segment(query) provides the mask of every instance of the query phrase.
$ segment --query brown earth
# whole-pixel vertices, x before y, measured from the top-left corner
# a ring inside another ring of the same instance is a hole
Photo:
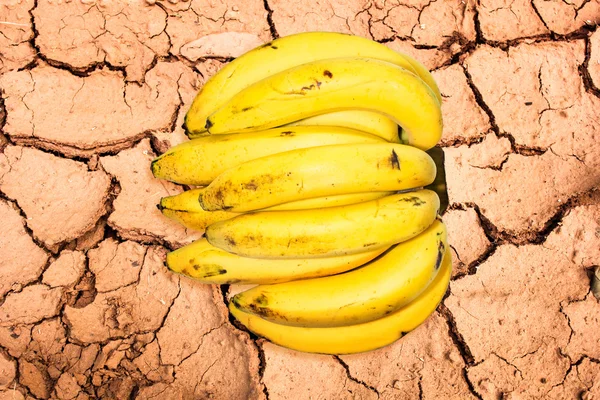
[[[0,4],[0,360],[0,399],[205,399],[418,399],[553,399],[600,399],[600,304],[590,292],[589,271],[600,262],[600,45],[600,0],[435,1],[325,0],[317,2],[284,0],[147,1],[85,0],[60,1],[7,0]],[[155,205],[160,197],[182,191],[182,187],[153,179],[148,166],[153,157],[185,139],[180,125],[197,89],[228,60],[271,38],[309,30],[329,30],[362,35],[414,56],[431,69],[442,90],[445,127],[443,141],[451,207],[445,216],[454,255],[454,277],[444,303],[426,323],[393,345],[367,354],[337,357],[297,353],[250,336],[230,323],[226,306],[230,294],[241,289],[201,285],[167,272],[163,265],[165,253],[200,236],[162,217]]]

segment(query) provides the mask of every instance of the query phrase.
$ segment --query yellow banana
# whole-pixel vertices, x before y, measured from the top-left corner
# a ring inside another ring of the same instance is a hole
[[[390,63],[379,60],[353,57],[323,60],[301,65],[268,77],[240,91],[228,102],[208,117],[206,127],[211,134],[254,131],[279,126],[302,119],[325,113],[353,109],[361,109],[383,113],[399,125],[402,129],[402,141],[423,150],[431,148],[440,140],[442,132],[442,118],[441,107],[433,91],[414,73]]]
[[[301,327],[277,324],[266,320],[256,315],[239,310],[232,301],[229,308],[233,316],[251,331],[259,336],[263,337],[276,344],[292,349],[305,352],[328,354],[351,354],[369,351],[386,346],[394,342],[423,323],[435,310],[443,298],[448,286],[451,275],[452,264],[450,251],[447,249],[439,272],[431,284],[412,302],[389,315],[373,321],[353,325],[336,327]]]
[[[204,231],[207,226],[216,222],[226,220],[241,214],[224,211],[204,211],[200,205],[198,199],[204,188],[192,189],[173,196],[163,197],[158,207],[165,216],[178,222],[188,228],[200,231]],[[369,193],[360,193],[316,198],[287,203],[267,208],[262,211],[298,210],[313,209],[340,206],[359,203],[384,197],[394,192],[371,192]]]
[[[222,210],[238,212],[262,209],[275,205],[311,198],[372,191],[393,191],[409,189],[428,185],[435,179],[436,167],[430,156],[423,151],[411,146],[389,143],[365,143],[358,144],[321,146],[290,151],[252,160],[230,169],[218,176],[205,190],[200,199],[201,207],[207,211]]]
[[[158,208],[162,210],[169,209],[175,211],[179,211],[191,213],[200,213],[205,212],[200,205],[199,198],[205,188],[197,188],[182,192],[176,195],[161,198],[159,207]]]
[[[236,307],[242,311],[255,314],[273,322],[286,325],[319,327],[351,325],[375,320],[391,313],[412,301],[426,288],[437,274],[447,247],[445,225],[438,219],[426,230],[412,239],[398,244],[381,256],[360,268],[338,275],[270,285],[261,285],[238,294],[232,300]]]
[[[390,195],[395,192],[372,192],[356,193],[341,195],[330,196],[314,198],[302,200],[281,204],[263,209],[260,211],[279,211],[300,210],[315,209],[341,206],[360,203],[377,199]]]
[[[389,142],[400,143],[399,129],[398,125],[393,121],[382,114],[370,111],[360,110],[346,110],[318,115],[287,124],[286,126],[303,126],[320,125],[339,126],[346,127],[362,131],[382,138]]]
[[[161,212],[167,217],[178,222],[188,228],[200,231],[204,231],[207,226],[216,222],[230,219],[240,214],[226,211],[219,211],[209,212],[202,209],[199,203],[198,199],[204,188],[185,191],[177,195],[165,197],[162,198],[158,207]]]
[[[195,185],[207,185],[223,172],[228,169],[250,160],[295,149],[326,145],[356,143],[374,143],[383,142],[382,138],[352,129],[348,128],[332,126],[298,126],[296,127],[285,127],[250,133],[200,137],[194,140],[185,142],[171,148],[152,162],[151,168],[155,177],[182,184]]]
[[[185,275],[205,283],[216,284],[229,284],[234,283],[251,284],[256,283],[261,284],[283,282],[300,279],[332,275],[350,270],[366,263],[383,253],[387,248],[382,248],[352,255],[319,258],[279,260],[241,257],[224,251],[213,246],[205,239],[201,239],[168,254],[166,262],[168,267],[175,272]]]
[[[432,224],[436,217],[439,207],[439,200],[435,192],[427,190],[417,191],[393,195],[359,204],[310,210],[284,211],[262,211],[240,215],[234,218],[212,224],[206,230],[206,238],[211,244],[228,252],[247,257],[274,258],[320,257],[351,254],[377,249],[407,240],[419,234]]]
[[[440,92],[432,76],[422,64],[407,55],[396,52],[379,43],[361,37],[331,32],[307,32],[283,37],[256,48],[233,60],[207,81],[194,100],[185,118],[185,126],[190,138],[207,133],[205,127],[207,117],[227,102],[239,91],[269,76],[299,65],[325,59],[345,57],[362,57],[383,60],[397,65],[417,74],[431,89],[441,104]]]

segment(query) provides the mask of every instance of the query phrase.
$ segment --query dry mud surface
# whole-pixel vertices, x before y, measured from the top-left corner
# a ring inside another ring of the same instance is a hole
[[[3,0],[0,11],[0,399],[378,399],[600,399],[600,304],[590,292],[589,270],[600,262],[600,80],[600,2],[596,0],[435,1],[325,0],[317,2],[289,0],[209,1]],[[331,30],[362,35],[415,56],[431,69],[443,92],[445,128],[443,140],[451,205],[446,220],[455,257],[453,281],[444,303],[424,325],[389,347],[366,354],[336,357],[295,353],[250,336],[230,323],[226,307],[228,296],[241,288],[204,286],[168,273],[162,264],[166,252],[200,237],[163,218],[155,206],[160,197],[182,191],[181,187],[152,179],[148,161],[183,139],[182,118],[198,88],[228,60],[271,38],[309,30]]]

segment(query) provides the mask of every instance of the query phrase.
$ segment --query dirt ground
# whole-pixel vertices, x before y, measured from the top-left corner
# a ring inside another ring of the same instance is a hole
[[[589,269],[600,262],[600,176],[600,4],[599,0],[418,0],[321,0],[316,2],[291,0],[130,1],[104,0],[2,0],[0,8],[0,399],[376,399],[600,399],[600,304],[590,292]],[[431,69],[442,90],[445,127],[443,141],[451,207],[445,216],[455,257],[453,282],[443,305],[424,325],[389,347],[365,354],[337,357],[296,353],[250,336],[230,323],[225,303],[236,287],[210,287],[170,274],[163,265],[165,253],[201,236],[165,219],[155,207],[160,197],[181,192],[181,187],[153,179],[148,164],[153,157],[185,139],[181,128],[183,117],[199,87],[228,60],[272,38],[308,30],[333,30],[369,37],[418,58]]]

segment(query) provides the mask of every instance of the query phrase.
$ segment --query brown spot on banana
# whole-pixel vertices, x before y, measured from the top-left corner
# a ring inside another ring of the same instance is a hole
[[[394,149],[393,151],[392,149],[392,153],[389,159],[389,160],[393,170],[394,169],[400,170],[400,162],[397,154]]]
[[[323,75],[329,78],[332,78],[333,76],[333,75],[329,70],[325,70],[323,73]]]
[[[302,91],[290,91],[288,92],[284,92],[284,94],[289,95],[306,95],[306,92]]]
[[[273,45],[272,41],[270,41],[260,46],[259,49],[261,49],[269,47],[272,49],[278,49],[278,46]]]
[[[235,239],[229,236],[226,236],[224,239],[228,244],[232,246],[236,246],[236,242]]]
[[[234,305],[238,308],[243,311],[252,313],[259,316],[269,319],[282,319],[287,321],[290,320],[286,316],[275,311],[267,307],[268,305],[268,298],[263,294],[255,298],[250,302],[246,304],[241,304],[235,296],[233,299]]]
[[[445,246],[444,242],[440,242],[438,246],[438,251],[437,258],[435,264],[435,268],[437,271],[440,267],[442,263],[445,252]]]
[[[268,305],[268,299],[266,295],[262,294],[261,295],[256,297],[253,301],[257,304],[264,306]]]
[[[204,278],[212,277],[215,276],[222,275],[227,273],[227,270],[222,268],[220,265],[205,265],[203,266],[204,274],[201,276]]]
[[[399,202],[409,202],[413,203],[413,206],[420,206],[426,204],[426,202],[416,196],[411,196],[413,197],[410,197],[398,199]]]
[[[223,205],[224,199],[224,194],[223,190],[220,189],[216,191],[216,192],[214,195],[215,200],[220,204]],[[199,198],[202,205],[202,201],[203,197],[201,195],[200,198]]]
[[[248,190],[256,191],[258,188],[258,184],[253,180],[249,182],[244,184],[244,188]]]

